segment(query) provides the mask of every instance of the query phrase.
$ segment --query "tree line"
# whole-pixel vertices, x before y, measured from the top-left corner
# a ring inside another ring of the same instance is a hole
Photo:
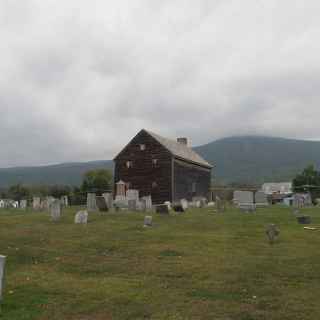
[[[113,180],[112,173],[106,169],[93,169],[95,170],[90,170],[84,173],[82,182],[80,186],[56,185],[32,185],[16,184],[0,191],[0,198],[5,199],[11,199],[17,201],[24,199],[30,199],[35,196],[43,197],[48,196],[52,196],[56,198],[67,195],[72,205],[73,204],[82,204],[86,202],[86,196],[88,192],[93,192],[97,194],[101,194],[104,192],[112,191],[113,187]]]

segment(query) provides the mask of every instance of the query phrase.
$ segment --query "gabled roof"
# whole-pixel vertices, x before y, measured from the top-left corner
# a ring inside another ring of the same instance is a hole
[[[165,138],[154,133],[150,131],[144,130],[146,132],[150,135],[156,140],[164,147],[174,156],[191,162],[194,163],[207,167],[212,168],[212,165],[210,164],[199,155],[193,150],[186,145],[182,144],[170,139]]]

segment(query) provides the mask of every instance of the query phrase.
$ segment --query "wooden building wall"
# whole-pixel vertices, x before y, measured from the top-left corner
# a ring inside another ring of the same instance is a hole
[[[197,165],[186,162],[181,160],[175,159],[174,162],[174,201],[178,201],[184,198],[191,201],[193,196],[199,196],[208,197],[210,188],[211,178],[211,170]],[[195,183],[195,192],[194,192],[192,184]]]
[[[172,156],[162,145],[151,136],[144,132],[140,132],[124,149],[117,157],[115,160],[115,183],[122,179],[125,183],[130,183],[130,188],[139,190],[141,196],[151,195],[153,203],[162,203],[165,201],[171,201],[172,192],[171,185],[172,178],[171,171],[172,161],[171,163]],[[128,161],[132,161],[132,167],[127,169],[126,162]],[[145,150],[140,150],[140,145],[145,144]],[[153,163],[153,159],[157,159],[157,167]]]

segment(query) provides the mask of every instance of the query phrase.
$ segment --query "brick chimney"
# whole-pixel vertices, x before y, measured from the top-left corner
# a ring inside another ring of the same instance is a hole
[[[181,137],[177,138],[177,140],[178,144],[179,143],[187,146],[188,144],[188,139],[185,137]]]

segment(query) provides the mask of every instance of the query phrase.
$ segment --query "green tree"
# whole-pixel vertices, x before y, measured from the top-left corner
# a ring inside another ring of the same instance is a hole
[[[312,165],[310,165],[307,167],[299,174],[293,179],[293,190],[299,192],[306,191],[310,192],[312,199],[313,202],[315,202],[315,199],[320,197],[320,172],[316,170],[316,168]]]
[[[19,184],[11,186],[8,190],[8,196],[13,199],[17,201],[20,201],[21,199],[25,199],[29,197],[30,195],[30,191],[27,187],[20,184]]]
[[[106,169],[95,169],[93,170],[87,171],[84,175],[83,181],[81,186],[81,190],[84,192],[101,192],[109,190],[112,188],[112,175],[110,171]]]

